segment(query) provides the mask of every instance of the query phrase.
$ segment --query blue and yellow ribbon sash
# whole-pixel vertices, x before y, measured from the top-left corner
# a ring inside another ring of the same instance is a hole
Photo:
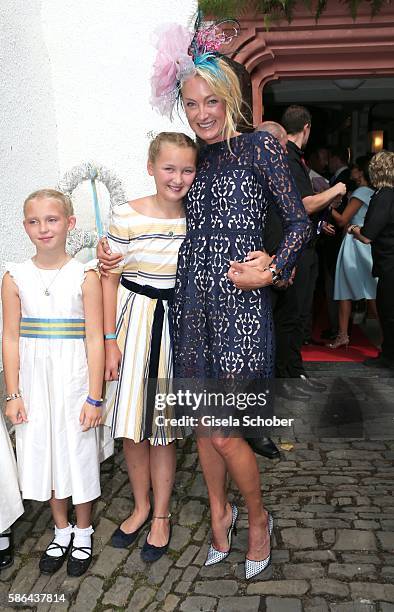
[[[85,319],[54,319],[32,318],[22,317],[20,324],[20,336],[29,338],[64,339],[76,339],[85,338]]]

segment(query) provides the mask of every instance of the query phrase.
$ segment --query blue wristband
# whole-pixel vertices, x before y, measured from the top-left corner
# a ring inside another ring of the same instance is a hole
[[[107,333],[109,334],[105,334],[104,337],[105,340],[116,340],[117,338],[117,337],[116,333]]]
[[[97,407],[101,407],[103,403],[103,399],[101,398],[100,400],[96,400],[92,398],[88,395],[86,399],[86,402],[91,405]]]

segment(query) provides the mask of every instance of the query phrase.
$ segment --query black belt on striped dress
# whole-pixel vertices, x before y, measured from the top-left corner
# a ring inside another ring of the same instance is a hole
[[[121,277],[120,283],[127,289],[137,294],[143,295],[157,300],[154,312],[151,337],[151,345],[148,374],[148,381],[144,438],[149,438],[152,434],[152,427],[154,414],[155,398],[156,393],[161,342],[164,318],[164,312],[163,300],[169,301],[173,299],[174,293],[174,288],[166,289],[161,289],[146,285],[140,285],[125,278]],[[146,429],[150,427],[150,432]]]

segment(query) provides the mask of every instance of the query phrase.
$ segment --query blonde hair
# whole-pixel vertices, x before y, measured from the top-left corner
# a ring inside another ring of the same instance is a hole
[[[383,150],[374,155],[374,156],[371,160],[368,168],[371,184],[377,189],[384,187],[389,187],[394,188],[394,153],[384,150]]]
[[[228,63],[222,58],[217,58],[216,63],[218,70],[212,71],[203,66],[195,66],[196,74],[205,80],[215,95],[222,99],[225,104],[225,119],[222,133],[223,139],[227,141],[228,146],[231,152],[230,139],[237,130],[237,125],[242,122],[248,125],[249,123],[241,111],[243,101],[240,83],[237,75]]]
[[[57,190],[53,189],[42,189],[34,192],[29,195],[25,200],[23,206],[23,210],[24,216],[26,213],[26,207],[28,202],[34,199],[53,199],[57,201],[62,205],[65,216],[69,217],[74,215],[73,205],[70,197],[67,195]]]
[[[148,151],[148,159],[151,163],[155,162],[161,150],[162,144],[171,144],[178,147],[183,148],[190,148],[194,150],[197,157],[198,151],[198,147],[197,143],[193,141],[190,137],[183,133],[173,132],[161,132],[154,138],[150,144]]]

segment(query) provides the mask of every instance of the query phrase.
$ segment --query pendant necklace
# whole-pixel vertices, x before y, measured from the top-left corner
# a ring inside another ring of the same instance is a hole
[[[57,271],[57,272],[48,285],[44,284],[43,278],[40,272],[40,269],[36,266],[40,279],[42,285],[44,290],[44,292],[43,292],[45,296],[50,296],[51,294],[49,290],[52,285],[63,268],[65,264],[69,261],[68,257],[62,264],[61,266]]]

